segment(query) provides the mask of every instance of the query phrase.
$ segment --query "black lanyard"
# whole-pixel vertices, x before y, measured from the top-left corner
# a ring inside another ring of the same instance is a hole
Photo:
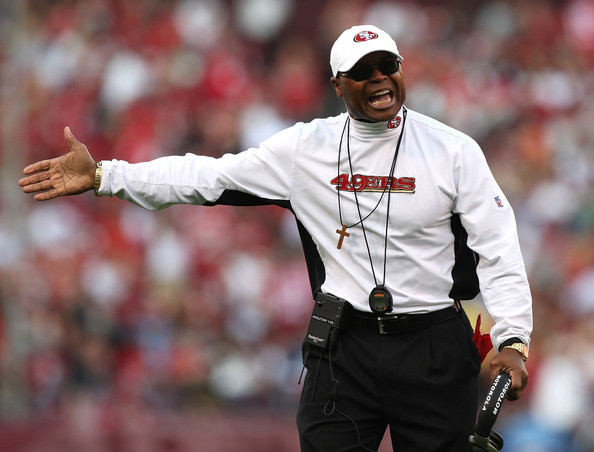
[[[372,274],[374,279],[375,287],[371,292],[369,298],[370,307],[372,311],[378,314],[384,314],[392,311],[393,302],[391,293],[385,286],[386,277],[388,238],[389,226],[390,200],[396,163],[402,140],[407,114],[407,110],[403,106],[403,117],[402,128],[396,146],[391,166],[388,180],[376,205],[364,218],[362,215],[356,188],[353,191],[359,219],[359,221],[349,226],[343,223],[340,196],[341,189],[337,188],[339,219],[342,226],[342,231],[337,230],[336,232],[342,235],[339,244],[339,248],[342,243],[342,239],[345,234],[346,229],[351,228],[360,224],[363,232]],[[382,284],[378,284],[377,278],[375,272],[369,244],[364,223],[378,208],[387,190],[388,192],[388,199],[386,211],[385,236],[384,239],[384,254],[383,275]],[[337,165],[338,169],[338,176],[340,176],[340,161],[343,138],[346,130],[347,136],[347,149],[349,164],[352,182],[354,176],[350,148],[350,117],[347,117],[340,140]]]

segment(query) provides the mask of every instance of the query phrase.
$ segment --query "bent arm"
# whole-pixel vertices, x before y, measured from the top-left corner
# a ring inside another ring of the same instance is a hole
[[[477,272],[479,279],[481,293],[486,307],[495,324],[490,333],[494,346],[497,350],[504,341],[513,337],[521,339],[525,344],[529,343],[532,326],[532,301],[523,259],[521,252],[514,213],[510,204],[495,180],[479,147],[473,142],[468,142],[460,151],[458,166],[456,170],[458,175],[458,197],[456,201],[454,211],[460,214],[460,219],[468,235],[468,246],[480,256]]]
[[[472,141],[461,148],[457,167],[458,183],[458,197],[455,208],[468,235],[468,246],[481,256],[477,269],[481,293],[486,307],[495,323],[490,333],[495,350],[500,350],[502,343],[516,338],[528,346],[533,325],[531,295],[520,247],[514,213],[511,206],[495,180],[479,147]],[[521,355],[517,350],[501,349],[490,362],[490,374],[493,379],[499,372],[507,372],[511,377],[512,383],[506,397],[511,400],[517,399],[528,382],[528,374]]]

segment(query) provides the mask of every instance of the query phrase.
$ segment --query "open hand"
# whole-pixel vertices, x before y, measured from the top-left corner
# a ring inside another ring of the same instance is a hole
[[[39,161],[26,167],[23,171],[24,177],[18,181],[24,193],[34,193],[34,199],[40,201],[50,200],[60,196],[80,194],[93,188],[96,164],[84,144],[80,143],[73,135],[68,126],[64,130],[64,137],[70,151],[57,158]]]

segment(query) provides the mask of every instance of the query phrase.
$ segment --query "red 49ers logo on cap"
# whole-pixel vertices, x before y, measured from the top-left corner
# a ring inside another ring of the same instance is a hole
[[[369,31],[363,31],[354,36],[354,41],[357,42],[362,42],[367,41],[378,38],[378,36],[376,33]]]

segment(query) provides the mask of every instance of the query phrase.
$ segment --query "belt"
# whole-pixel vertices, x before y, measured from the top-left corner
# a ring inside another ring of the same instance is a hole
[[[405,314],[385,316],[379,316],[369,313],[358,311],[353,311],[350,321],[350,326],[357,328],[376,332],[379,334],[399,334],[417,329],[429,327],[453,318],[459,311],[454,305],[440,310],[423,314]]]

